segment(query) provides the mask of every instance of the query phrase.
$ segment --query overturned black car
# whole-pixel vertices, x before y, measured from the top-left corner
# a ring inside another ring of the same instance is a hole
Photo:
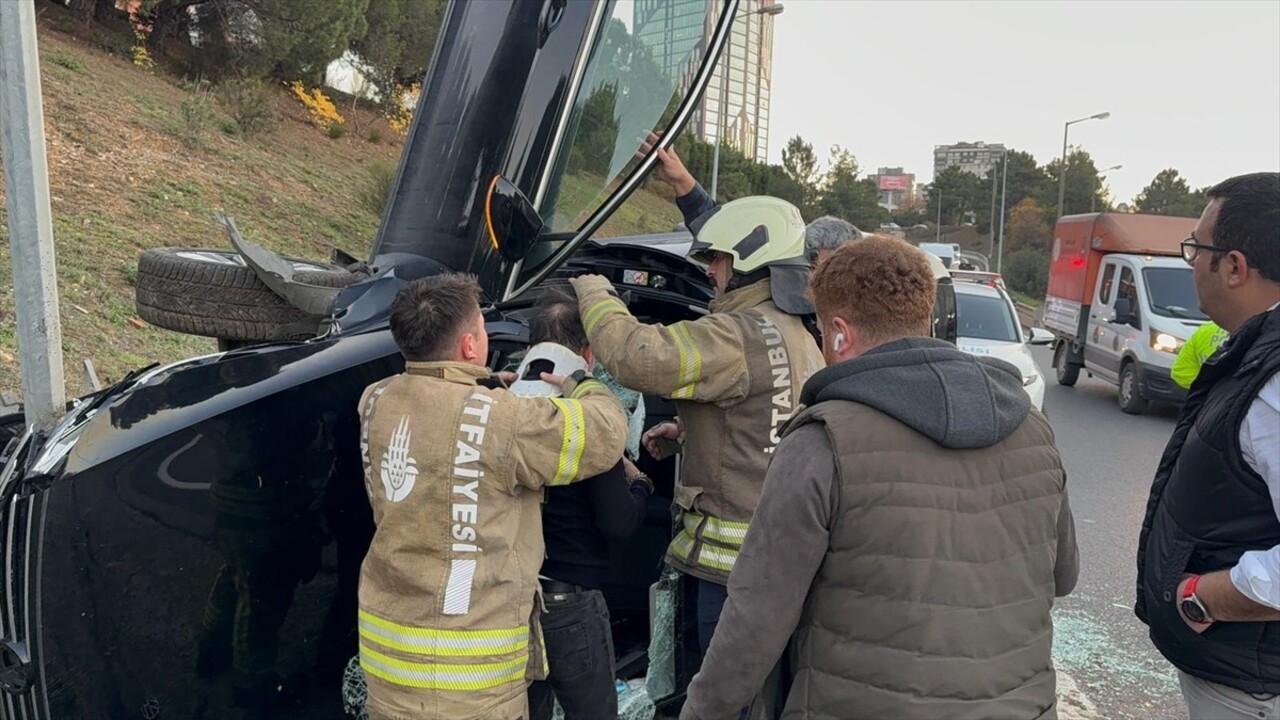
[[[508,367],[526,347],[526,316],[547,281],[587,271],[610,276],[637,316],[651,322],[675,322],[704,313],[713,293],[701,269],[684,259],[687,234],[591,240],[651,169],[655,156],[635,157],[648,131],[660,131],[669,143],[693,112],[728,33],[738,0],[693,0],[674,13],[660,3],[493,0],[456,0],[449,9],[381,229],[366,263],[345,257],[345,276],[327,265],[284,260],[243,239],[227,221],[238,252],[175,250],[167,279],[138,300],[198,332],[200,317],[213,317],[197,285],[251,270],[257,284],[244,290],[242,306],[278,306],[276,336],[288,339],[262,344],[249,309],[236,319],[249,329],[225,333],[219,353],[134,372],[115,385],[79,400],[56,428],[45,434],[26,433],[5,447],[0,482],[0,716],[3,720],[262,717],[318,720],[344,718],[341,690],[344,669],[356,652],[356,593],[360,564],[374,529],[361,475],[356,404],[364,387],[404,368],[387,326],[387,308],[405,282],[449,269],[478,275],[487,294],[492,368]],[[674,459],[642,465],[658,484],[644,528],[631,544],[615,548],[609,597],[621,677],[645,673],[652,593],[670,535]],[[684,687],[700,661],[691,618],[680,618],[673,633],[676,688],[658,706],[678,709]],[[943,284],[935,332],[954,340],[954,299]],[[661,398],[646,398],[648,424],[670,418],[673,407]],[[201,262],[229,268],[221,274],[199,269]]]

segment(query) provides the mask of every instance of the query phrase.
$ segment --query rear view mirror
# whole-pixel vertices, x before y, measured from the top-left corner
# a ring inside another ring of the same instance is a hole
[[[495,176],[490,185],[485,204],[485,220],[493,246],[509,261],[515,262],[524,258],[541,234],[544,224],[535,207],[514,183],[500,176]]]
[[[1056,337],[1050,332],[1042,328],[1033,327],[1030,331],[1030,336],[1027,342],[1030,345],[1035,345],[1039,346],[1052,344]]]

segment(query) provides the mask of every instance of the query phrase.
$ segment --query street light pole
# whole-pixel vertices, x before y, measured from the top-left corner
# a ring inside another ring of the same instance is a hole
[[[940,242],[941,239],[942,203],[943,196],[940,188],[937,192],[938,209],[938,213],[936,225],[936,241]]]
[[[997,273],[1002,273],[1003,239],[1005,224],[1007,191],[1007,161],[1002,169],[1001,189],[1000,218],[1000,225],[997,256]]]
[[[731,63],[727,61],[722,67],[722,81],[720,91],[719,105],[717,117],[716,135],[713,153],[713,163],[710,194],[713,200],[718,202],[718,176],[720,149],[723,139],[723,132],[725,125],[725,114],[727,110],[728,77]],[[732,44],[731,39],[726,51],[731,58]]]
[[[1065,179],[1068,160],[1067,154],[1068,146],[1068,132],[1071,125],[1090,120],[1104,120],[1110,117],[1110,112],[1103,112],[1088,117],[1066,122],[1064,125],[1064,136],[1060,170],[1058,202],[1057,209],[1057,217],[1061,218],[1064,211],[1065,185]]]
[[[997,185],[994,167],[991,172],[992,191],[991,204],[991,214],[988,233],[989,237],[989,246],[988,259],[995,254],[995,230],[996,226],[995,221],[995,210],[997,190]],[[1002,152],[1001,159],[1001,163],[1002,167],[1007,164],[1007,149]]]
[[[1103,177],[1101,173],[1109,172],[1115,170],[1121,170],[1123,166],[1121,165],[1115,165],[1100,171],[1095,175],[1093,192],[1091,194],[1091,213],[1095,211],[1095,204],[1097,192],[1100,189],[1098,180]]]
[[[716,133],[716,138],[713,150],[713,163],[710,194],[713,200],[717,200],[720,146],[723,141],[723,134],[728,104],[727,98],[729,85],[728,76],[731,71],[732,41],[732,26],[728,35],[727,57],[721,66],[722,80],[720,94]],[[732,19],[731,23],[736,22],[738,18],[753,15],[766,15],[775,17],[783,12],[785,8],[782,3],[774,3]]]

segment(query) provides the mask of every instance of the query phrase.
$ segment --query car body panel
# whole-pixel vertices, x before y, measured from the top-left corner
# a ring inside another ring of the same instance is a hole
[[[1018,368],[1022,376],[1024,388],[1036,409],[1043,409],[1045,382],[1043,373],[1029,350],[1027,339],[1017,321],[1017,316],[1012,300],[1002,289],[988,285],[961,282],[956,284],[957,308],[957,347],[964,352],[981,357],[992,357],[1009,363]],[[974,312],[983,312],[985,322],[977,322],[972,316]],[[997,327],[988,327],[992,321],[1001,324]],[[981,305],[974,303],[984,301],[988,301]]]

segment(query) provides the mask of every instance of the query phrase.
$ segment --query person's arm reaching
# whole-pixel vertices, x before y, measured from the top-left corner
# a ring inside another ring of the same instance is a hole
[[[731,318],[713,314],[691,321],[683,321],[668,326],[644,324],[631,315],[606,278],[597,274],[572,278],[589,343],[596,358],[620,384],[641,392],[670,398],[708,402],[731,401],[745,397],[748,387],[748,372],[743,338],[738,326]]]
[[[516,465],[515,482],[535,489],[548,485],[564,485],[603,473],[615,465],[624,452],[627,433],[627,419],[618,402],[605,385],[590,378],[580,383],[564,380],[564,398],[523,397],[507,394],[499,401],[514,403],[517,408],[513,429],[510,456]],[[544,380],[554,377],[544,374]]]
[[[657,150],[657,160],[653,169],[654,176],[666,183],[673,191],[686,228],[690,228],[696,219],[716,207],[716,201],[694,178],[672,147]],[[659,140],[659,134],[649,133],[640,151],[636,154],[637,158],[643,158]]]
[[[633,467],[624,459],[609,471],[591,480],[588,486],[595,526],[612,542],[621,542],[629,539],[644,521],[650,491],[648,486],[641,482],[629,483],[629,477],[634,474]]]
[[[834,458],[826,430],[820,423],[803,426],[783,439],[769,468],[758,507],[729,580],[728,597],[702,667],[690,684],[680,720],[733,720],[761,688],[795,630],[813,580],[828,549],[831,523],[837,512],[838,492]]]

